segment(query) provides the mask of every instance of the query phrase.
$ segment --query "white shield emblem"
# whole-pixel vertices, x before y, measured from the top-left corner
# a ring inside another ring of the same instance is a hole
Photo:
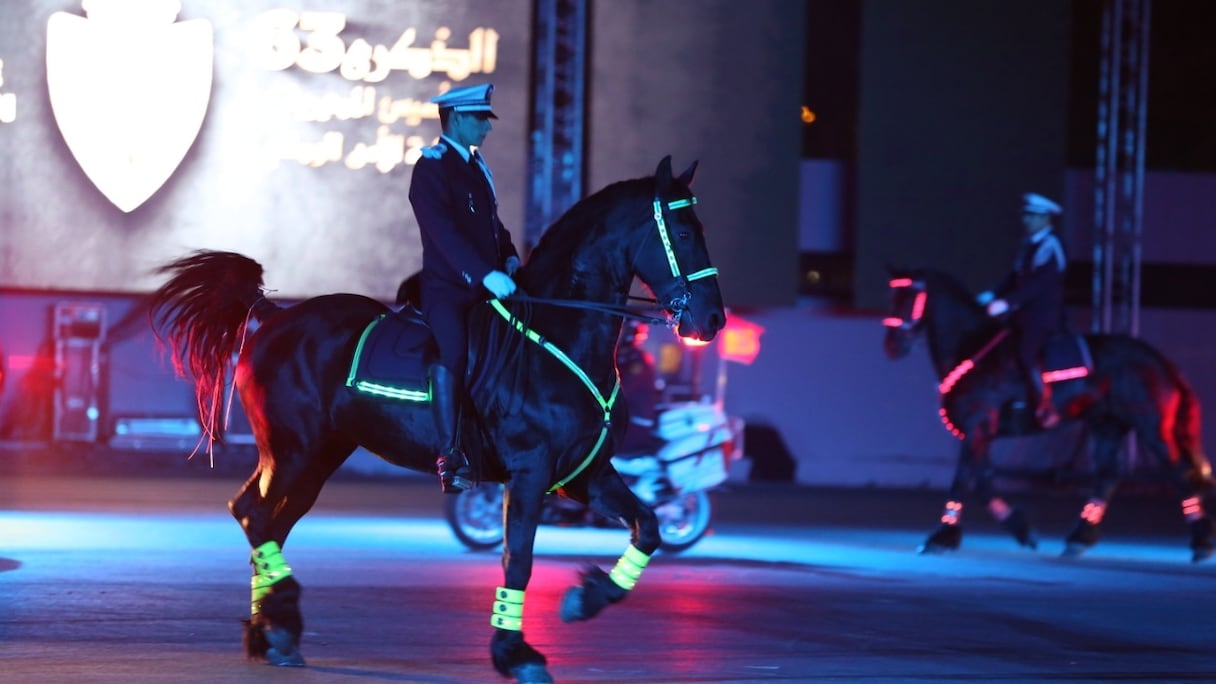
[[[118,209],[129,213],[150,198],[174,172],[197,137],[206,113],[212,85],[213,34],[210,22],[196,19],[174,24],[179,2],[84,0],[88,18],[63,12],[53,13],[48,22],[47,47],[47,78],[50,104],[66,144],[88,178]]]

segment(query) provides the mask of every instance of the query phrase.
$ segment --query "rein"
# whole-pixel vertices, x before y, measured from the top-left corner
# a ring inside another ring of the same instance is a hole
[[[664,311],[661,307],[656,306],[648,307],[635,307],[616,305],[584,300],[547,298],[535,297],[528,295],[515,294],[508,298],[511,302],[531,303],[566,308],[585,309],[641,321],[652,324],[667,324],[668,320],[666,316],[661,317],[653,313]],[[657,304],[657,300],[652,299],[630,297],[639,300]]]

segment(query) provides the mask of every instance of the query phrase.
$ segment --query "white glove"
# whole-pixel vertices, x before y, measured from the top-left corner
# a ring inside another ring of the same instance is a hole
[[[1010,308],[1006,300],[1002,299],[993,299],[987,306],[987,311],[988,315],[994,317],[999,316],[1007,312]]]
[[[506,259],[505,266],[507,274],[513,276],[520,266],[521,262],[519,258],[515,256],[511,256]]]
[[[486,289],[492,293],[496,298],[501,299],[508,297],[515,292],[516,285],[512,279],[505,273],[496,270],[490,272],[483,278],[482,282]]]
[[[434,159],[438,159],[442,157],[447,148],[446,144],[442,142],[439,142],[434,145],[422,148],[420,151],[423,157]]]
[[[976,297],[977,303],[981,305],[987,305],[995,299],[995,293],[989,290],[978,293]]]

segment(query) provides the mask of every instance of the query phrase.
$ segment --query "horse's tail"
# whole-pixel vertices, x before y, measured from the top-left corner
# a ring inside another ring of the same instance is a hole
[[[1180,458],[1189,459],[1193,467],[1193,476],[1204,481],[1211,480],[1211,465],[1203,451],[1201,435],[1201,409],[1198,397],[1187,381],[1177,369],[1173,369],[1174,378],[1179,391],[1179,402],[1176,410],[1173,435],[1180,454]]]
[[[200,421],[204,431],[212,440],[222,442],[223,427],[222,414],[224,383],[228,366],[244,339],[250,319],[260,322],[282,308],[263,297],[263,267],[256,261],[237,253],[201,250],[157,268],[156,273],[172,277],[152,294],[149,312],[155,336],[160,345],[171,349],[174,368],[179,377],[193,377]]]

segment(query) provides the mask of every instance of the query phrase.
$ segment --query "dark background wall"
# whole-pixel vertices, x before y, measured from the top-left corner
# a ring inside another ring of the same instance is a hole
[[[863,309],[880,309],[885,302],[885,263],[932,265],[950,269],[978,289],[1007,270],[1021,233],[1019,218],[1021,192],[1033,191],[1061,198],[1066,170],[1070,5],[1054,0],[955,2],[947,0],[866,0],[862,17],[857,165],[855,304]]]
[[[595,189],[613,180],[650,174],[661,157],[671,153],[677,170],[700,159],[695,186],[700,202],[697,211],[703,221],[728,306],[760,307],[793,304],[797,285],[797,217],[801,126],[798,117],[802,96],[805,6],[802,2],[782,0],[663,2],[656,0],[593,2],[588,155],[588,186]]]

